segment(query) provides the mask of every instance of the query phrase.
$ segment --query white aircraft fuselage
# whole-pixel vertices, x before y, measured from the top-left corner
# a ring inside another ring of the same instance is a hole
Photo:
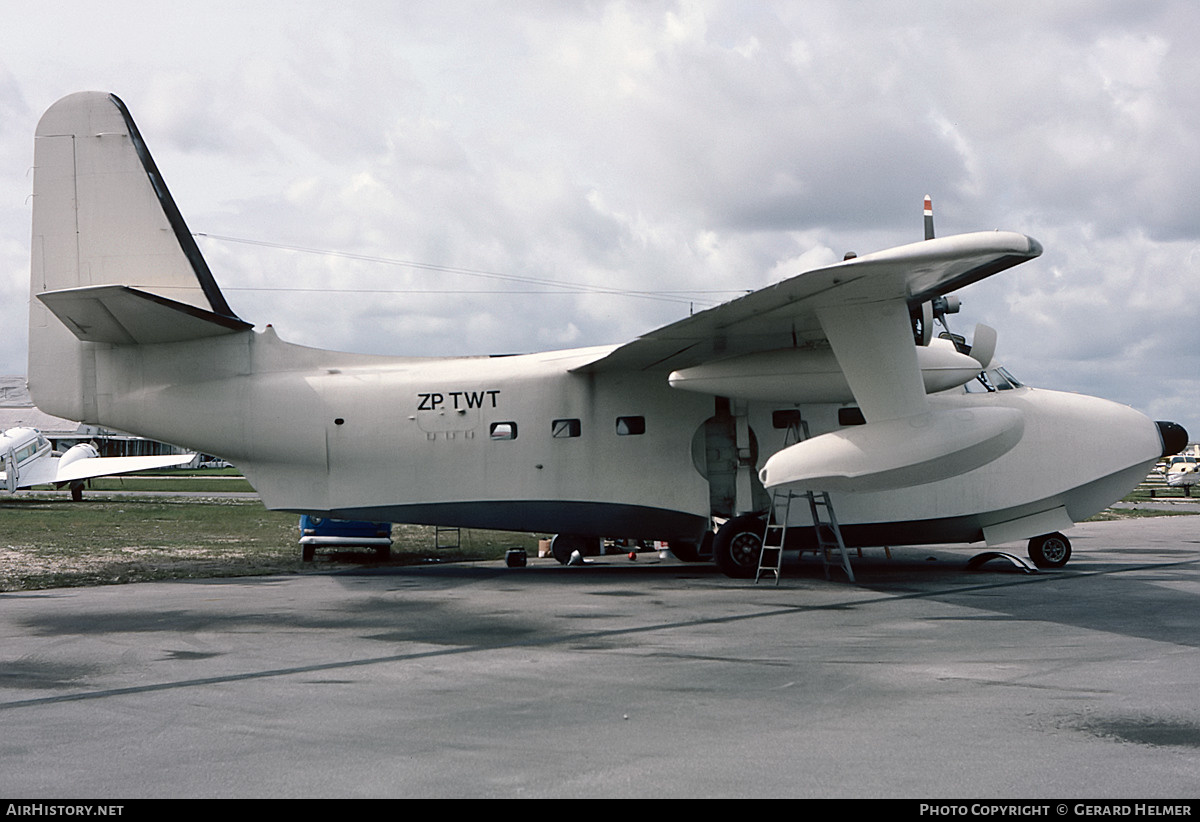
[[[110,426],[220,456],[241,467],[268,507],[331,517],[669,541],[680,546],[699,544],[717,521],[764,514],[784,492],[829,491],[848,544],[866,545],[980,541],[996,544],[1055,532],[1097,512],[1136,486],[1163,453],[1182,446],[1181,430],[1105,400],[1020,386],[999,378],[1004,390],[966,391],[991,364],[991,344],[978,344],[973,355],[944,340],[915,341],[909,313],[944,293],[1040,254],[1040,245],[1022,235],[994,232],[931,240],[813,271],[666,327],[626,345],[498,357],[434,358],[384,357],[323,351],[282,342],[270,326],[258,332],[229,311],[123,104],[108,95],[84,92],[61,100],[42,117],[36,151],[29,388],[39,407],[56,415]],[[798,505],[793,525],[813,525]]]
[[[153,388],[104,401],[98,412],[148,436],[171,442],[205,442],[208,449],[239,466],[269,507],[343,518],[602,535],[633,534],[664,539],[698,535],[706,523],[707,484],[691,464],[691,438],[711,411],[712,399],[675,393],[653,376],[632,374],[574,375],[566,369],[596,355],[596,349],[516,356],[449,358],[391,358],[324,352],[283,343],[270,329],[224,342],[215,358],[208,342],[116,349],[99,356],[134,357],[117,368],[138,371]],[[617,419],[637,416],[646,420],[646,434],[618,435]],[[179,360],[209,362],[205,371],[185,369],[195,380],[180,379]]]
[[[22,473],[28,474],[34,465],[40,461],[51,456],[53,450],[50,443],[36,428],[18,427],[3,431],[0,435],[0,455],[6,491],[12,492],[23,486],[20,478]]]
[[[717,415],[715,398],[671,389],[658,374],[574,374],[570,368],[596,358],[597,349],[495,357],[389,359],[323,352],[282,343],[270,330],[223,344],[217,359],[203,342],[194,356],[222,366],[184,381],[176,366],[188,344],[115,349],[101,356],[136,357],[119,367],[138,371],[153,386],[97,408],[107,424],[222,456],[240,467],[269,507],[344,518],[666,540],[695,539],[707,528],[712,514],[706,450],[712,447],[730,475],[736,473],[736,439],[726,430],[706,438],[705,423]],[[1060,508],[1070,521],[1088,518],[1136,486],[1162,454],[1162,442],[1157,424],[1127,406],[1089,396],[1023,387],[986,393],[953,390],[930,397],[936,407],[968,411],[985,407],[1017,408],[1026,422],[1018,445],[987,465],[945,480],[871,492],[834,494],[840,522],[862,544],[980,541],[985,529]],[[744,416],[756,444],[756,470],[784,446],[786,428],[774,427],[773,413],[797,409],[796,404],[748,401]],[[813,435],[842,429],[837,417],[845,402],[800,405]],[[275,360],[293,355],[324,360],[321,364],[275,370]],[[618,433],[618,423],[627,418],[644,420],[643,433]],[[729,507],[723,516],[746,512]]]

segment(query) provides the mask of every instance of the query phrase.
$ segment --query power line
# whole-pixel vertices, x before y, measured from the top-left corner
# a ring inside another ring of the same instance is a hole
[[[251,287],[230,288],[226,290],[255,291],[365,293],[456,294],[514,294],[593,293],[635,297],[669,302],[686,303],[697,302],[694,295],[715,294],[741,294],[745,291],[730,290],[654,291],[626,289],[599,285],[574,283],[470,268],[450,266],[349,252],[290,245],[281,243],[197,232],[193,235],[198,238],[353,260],[377,264],[456,274],[508,282],[536,285],[555,290],[522,291],[395,289],[355,288]]]

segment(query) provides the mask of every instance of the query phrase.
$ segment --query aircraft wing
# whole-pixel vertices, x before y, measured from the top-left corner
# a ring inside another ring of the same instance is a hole
[[[67,462],[58,456],[46,456],[21,467],[16,485],[21,488],[76,481],[98,477],[169,467],[184,466],[196,457],[194,453],[175,455],[124,457],[90,457]],[[7,471],[0,472],[0,486],[6,485],[8,480]]]
[[[831,338],[839,314],[851,332],[871,337],[874,329],[865,316],[856,324],[855,315],[868,305],[902,302],[908,309],[1040,255],[1042,248],[1036,240],[1019,233],[997,231],[972,233],[932,239],[853,258],[831,266],[810,271],[653,331],[573,370],[582,374],[616,370],[659,370],[667,372],[733,356],[816,344]]]
[[[953,412],[933,410],[928,402],[911,322],[912,311],[936,297],[1038,256],[1042,247],[1032,238],[1012,232],[982,232],[928,240],[851,259],[799,275],[657,330],[573,370],[585,373],[612,369],[678,371],[733,357],[828,345],[867,423],[790,444],[770,458],[759,473],[765,488],[787,486],[820,490],[877,491],[948,478],[974,469],[1002,455],[1019,440],[1024,422],[1021,414],[997,408],[962,419]],[[874,464],[863,467],[856,458],[865,453],[874,455]]]
[[[184,465],[192,461],[196,455],[192,453],[176,455],[126,457],[99,457],[77,460],[68,464],[59,464],[54,482],[66,482],[111,475]]]

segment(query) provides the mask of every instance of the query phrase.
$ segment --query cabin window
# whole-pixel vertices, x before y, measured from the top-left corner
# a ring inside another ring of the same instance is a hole
[[[838,408],[838,421],[839,425],[844,427],[858,425],[864,425],[866,421],[861,409],[857,406]]]
[[[490,438],[493,440],[513,440],[517,438],[517,423],[510,421],[492,423],[490,427]]]
[[[646,429],[645,424],[645,418],[642,416],[623,416],[616,419],[616,433],[620,436],[643,435]]]
[[[578,438],[581,434],[581,420],[573,418],[571,419],[557,419],[552,421],[552,438]]]

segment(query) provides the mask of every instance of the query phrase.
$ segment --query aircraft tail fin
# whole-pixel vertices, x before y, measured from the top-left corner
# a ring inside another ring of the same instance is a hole
[[[85,422],[95,417],[95,345],[165,342],[249,330],[228,305],[186,225],[125,105],[116,96],[100,92],[82,92],[60,99],[40,119],[35,138],[28,390],[41,410]]]

